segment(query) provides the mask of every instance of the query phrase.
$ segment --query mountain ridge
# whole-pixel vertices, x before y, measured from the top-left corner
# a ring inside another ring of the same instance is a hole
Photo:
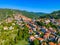
[[[36,18],[42,17],[46,17],[49,18],[51,16],[54,18],[59,18],[60,16],[59,17],[60,14],[60,10],[56,11],[54,11],[51,13],[38,12],[29,12],[24,10],[12,9],[4,8],[0,8],[0,20],[3,20],[9,17],[13,17],[13,14],[17,15],[15,14],[20,14],[20,13],[25,16],[29,18],[33,18],[32,19],[35,17]],[[59,15],[55,15],[58,13]]]

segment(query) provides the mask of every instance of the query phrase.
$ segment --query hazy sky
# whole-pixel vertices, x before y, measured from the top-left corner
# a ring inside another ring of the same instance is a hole
[[[60,10],[60,0],[0,0],[0,8],[12,8],[17,9],[30,11],[39,12],[44,12],[49,13],[55,10]]]

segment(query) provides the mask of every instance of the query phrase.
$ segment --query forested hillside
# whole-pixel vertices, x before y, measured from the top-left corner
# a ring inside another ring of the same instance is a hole
[[[21,13],[23,15],[30,18],[34,18],[32,17],[38,18],[39,16],[45,14],[43,13],[37,13],[25,11],[13,9],[4,9],[0,8],[0,20],[3,20],[9,17],[13,17],[13,14]]]
[[[60,10],[56,11],[54,11],[49,14],[41,15],[40,18],[51,18],[60,19]]]
[[[20,14],[20,13],[25,16],[29,18],[35,18],[33,17],[37,18],[39,17],[42,18],[56,18],[56,19],[60,18],[60,10],[58,11],[54,11],[48,14],[47,13],[39,12],[31,12],[25,11],[14,9],[9,9],[5,8],[7,9],[0,8],[0,20],[3,20],[9,17],[13,17],[13,14],[17,15],[15,14]]]

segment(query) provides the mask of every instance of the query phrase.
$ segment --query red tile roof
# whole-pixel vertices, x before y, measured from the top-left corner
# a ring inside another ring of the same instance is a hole
[[[42,38],[38,38],[38,40],[45,40]]]
[[[51,42],[49,42],[49,45],[57,45],[55,43]]]
[[[57,44],[60,45],[60,43]]]

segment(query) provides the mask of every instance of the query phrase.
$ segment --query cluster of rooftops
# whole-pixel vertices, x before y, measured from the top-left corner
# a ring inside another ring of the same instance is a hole
[[[50,44],[48,45],[60,45],[60,35],[55,34],[57,33],[57,30],[51,27],[47,28],[45,26],[41,26],[37,25],[36,21],[40,21],[41,23],[41,21],[46,24],[50,24],[48,23],[52,22],[52,24],[57,25],[59,25],[58,29],[59,27],[59,31],[60,29],[60,19],[56,20],[57,19],[36,19],[38,20],[28,18],[24,16],[19,15],[15,15],[17,16],[14,16],[14,19],[20,21],[20,22],[23,21],[25,22],[27,27],[29,28],[29,32],[30,36],[28,40],[30,41],[28,42],[32,42],[36,39],[40,41],[38,42],[41,42],[41,45],[44,45],[42,44],[46,45]],[[11,20],[14,20],[12,18],[8,18],[7,20],[6,18],[6,22],[11,22]],[[17,23],[21,25],[23,24]]]

